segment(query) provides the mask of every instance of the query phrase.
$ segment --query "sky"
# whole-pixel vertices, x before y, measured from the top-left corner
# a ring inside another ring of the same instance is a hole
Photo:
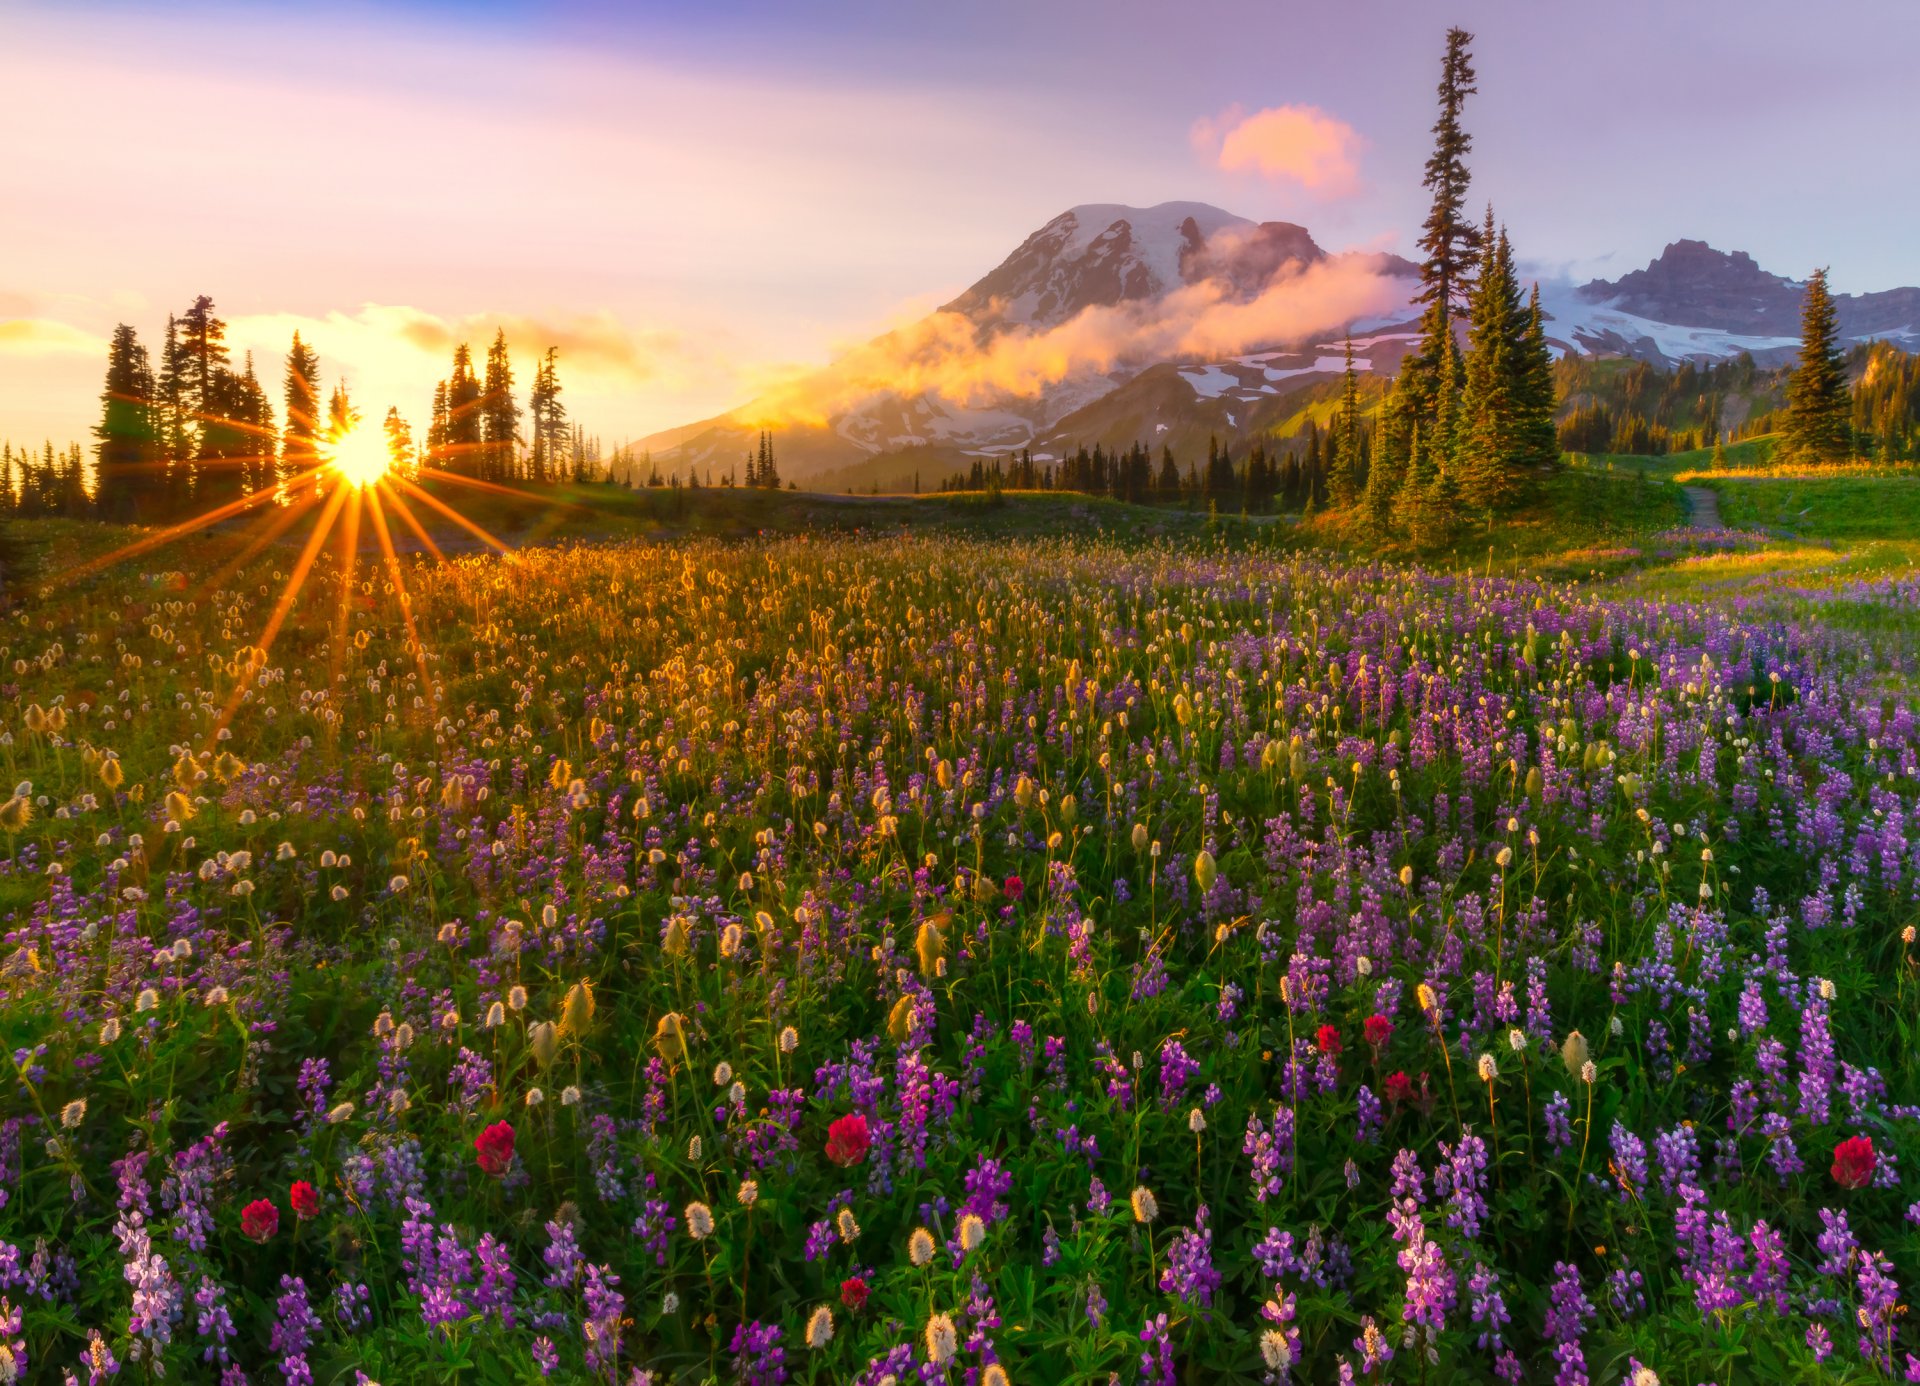
[[[1420,185],[1446,24],[1472,29],[1480,92],[1468,102],[1474,205],[1490,200],[1540,278],[1617,277],[1683,236],[1753,253],[1762,266],[1798,278],[1822,264],[1844,292],[1920,283],[1920,184],[1901,175],[1899,144],[1917,115],[1908,68],[1920,44],[1920,6],[1895,3],[1622,2],[1603,6],[1415,0],[967,0],[721,0],[612,4],[429,0],[381,5],[0,2],[0,431],[0,439],[82,441],[97,418],[107,336],[124,321],[157,346],[169,313],[208,293],[277,396],[287,340],[299,329],[366,411],[396,405],[420,428],[453,343],[507,332],[525,386],[538,350],[557,345],[572,415],[609,444],[721,412],[953,297],[1057,213],[1076,203],[1204,200],[1251,219],[1299,221],[1326,247],[1410,250],[1426,205]]]

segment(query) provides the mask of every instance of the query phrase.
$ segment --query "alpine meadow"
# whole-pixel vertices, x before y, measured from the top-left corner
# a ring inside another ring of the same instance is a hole
[[[1858,130],[1910,121],[1917,16],[1897,7],[1630,3],[1607,17],[1467,0],[1456,26],[1399,0],[1372,16],[1227,0],[879,9],[855,3],[256,6],[20,2],[0,9],[26,123],[0,150],[0,790],[0,1382],[342,1386],[1071,1386],[1489,1381],[1579,1386],[1920,1382],[1920,396],[1920,287],[1865,288],[1912,265],[1912,199]],[[1268,220],[1197,200],[1061,203],[1129,189],[1236,199]],[[1682,218],[1760,254],[1670,236]]]

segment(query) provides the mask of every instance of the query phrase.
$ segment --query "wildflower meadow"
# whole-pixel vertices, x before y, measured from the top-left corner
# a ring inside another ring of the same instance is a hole
[[[0,1019],[12,1068],[0,1110],[0,1381],[288,1383],[859,1383],[1700,1382],[1920,1380],[1907,1291],[1920,1271],[1920,1077],[1909,1045],[1920,1017],[1920,742],[1902,649],[1792,614],[1489,573],[1449,575],[1194,535],[1181,539],[804,538],[564,546],[343,571],[323,556],[293,602],[277,550],[172,571],[166,551],[25,597],[1,621]]]

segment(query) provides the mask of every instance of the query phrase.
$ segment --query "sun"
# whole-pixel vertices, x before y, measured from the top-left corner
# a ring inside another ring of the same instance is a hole
[[[363,426],[350,429],[334,440],[328,452],[328,466],[353,486],[363,488],[373,485],[386,476],[390,468],[390,456],[386,441],[377,430]]]

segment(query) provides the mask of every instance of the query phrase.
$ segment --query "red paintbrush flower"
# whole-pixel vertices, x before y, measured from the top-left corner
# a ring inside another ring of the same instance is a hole
[[[1017,875],[1010,875],[1003,881],[1003,895],[1010,900],[1020,899],[1023,894],[1024,890],[1024,884],[1021,877]]]
[[[863,1115],[853,1114],[840,1117],[830,1124],[825,1152],[828,1159],[844,1167],[862,1163],[872,1142],[867,1121]]]
[[[511,1166],[515,1143],[515,1129],[509,1122],[500,1121],[484,1129],[473,1141],[477,1162],[482,1171],[493,1176],[504,1175]]]
[[[320,1196],[317,1190],[310,1182],[302,1180],[293,1182],[290,1189],[290,1204],[296,1216],[303,1221],[317,1216],[321,1208]]]
[[[1394,1028],[1392,1020],[1383,1015],[1376,1014],[1368,1017],[1364,1023],[1363,1030],[1365,1041],[1377,1050],[1386,1043]]]
[[[279,1214],[276,1205],[266,1199],[257,1199],[244,1206],[241,1215],[241,1232],[255,1242],[263,1243],[275,1236],[279,1223]]]
[[[1316,1034],[1316,1043],[1323,1053],[1336,1056],[1343,1052],[1343,1046],[1338,1029],[1333,1024],[1322,1024]]]
[[[845,1307],[852,1311],[857,1312],[864,1307],[869,1295],[869,1287],[861,1277],[852,1277],[843,1281],[841,1287],[841,1301]]]
[[[1385,1094],[1388,1100],[1397,1104],[1411,1099],[1413,1091],[1412,1081],[1404,1071],[1392,1073],[1384,1082]]]
[[[1834,1178],[1843,1188],[1858,1189],[1867,1187],[1871,1180],[1877,1164],[1877,1158],[1870,1137],[1857,1136],[1841,1141],[1835,1148],[1831,1172]]]

